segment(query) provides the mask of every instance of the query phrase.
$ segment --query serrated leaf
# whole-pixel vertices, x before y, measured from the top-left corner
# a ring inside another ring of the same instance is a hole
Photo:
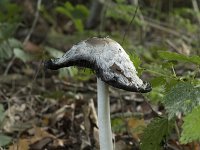
[[[183,55],[184,54],[180,54],[173,52],[163,51],[159,51],[158,53],[161,58],[169,60],[174,60],[182,62],[187,62],[194,63],[199,65],[200,63],[200,57],[198,56],[189,56],[191,57],[187,56]]]
[[[8,136],[1,134],[0,135],[0,147],[5,146],[10,143],[12,138]]]
[[[200,104],[200,87],[196,87],[196,88],[191,84],[189,83],[182,82],[178,83],[169,90],[163,99],[163,102],[168,113],[169,117],[170,118],[174,117],[176,114],[181,113],[185,114],[191,112],[192,109]]]
[[[180,140],[181,143],[184,144],[194,141],[200,141],[200,116],[199,118],[200,114],[200,107],[196,107],[198,108],[193,109],[191,113],[186,116],[183,120],[184,120],[183,126],[182,127],[183,129]]]
[[[144,131],[144,132],[141,139],[141,144],[140,146],[141,150],[161,150],[161,143],[166,136],[168,135],[171,130],[173,126],[172,121],[171,121],[166,118],[155,118],[147,127]]]
[[[18,48],[14,48],[14,51],[13,51],[16,58],[17,58],[23,61],[23,62],[27,62],[33,60],[34,58],[34,56],[23,51],[22,49]]]

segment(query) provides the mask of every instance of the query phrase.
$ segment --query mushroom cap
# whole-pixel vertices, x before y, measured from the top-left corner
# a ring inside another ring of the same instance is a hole
[[[151,91],[151,85],[147,82],[143,81],[137,76],[137,72],[133,64],[128,55],[119,43],[109,38],[100,38],[94,37],[89,39],[88,39],[78,43],[78,44],[72,46],[72,48],[68,51],[60,58],[53,59],[49,60],[44,63],[45,68],[55,70],[65,67],[74,66],[89,68],[95,71],[98,78],[99,78],[106,83],[114,87],[133,92],[138,92],[145,93]]]

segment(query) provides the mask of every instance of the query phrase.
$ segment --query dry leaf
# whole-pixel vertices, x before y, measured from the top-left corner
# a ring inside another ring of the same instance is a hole
[[[143,131],[143,130],[146,126],[144,119],[143,119],[132,118],[128,119],[128,124],[129,130],[132,134],[133,137],[138,141],[140,141],[139,137],[140,135]]]
[[[18,142],[9,147],[9,150],[29,150],[29,141],[26,139],[20,139]]]

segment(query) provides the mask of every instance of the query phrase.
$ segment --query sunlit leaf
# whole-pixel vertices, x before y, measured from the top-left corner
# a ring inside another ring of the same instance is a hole
[[[74,9],[73,5],[69,2],[66,2],[64,5],[64,8],[65,6],[66,10],[71,11],[75,10]]]
[[[169,60],[174,60],[182,62],[187,62],[194,63],[199,65],[200,63],[200,57],[198,56],[189,56],[191,57],[181,54],[180,54],[173,52],[164,51],[160,51],[159,53],[158,51],[159,56],[164,59]]]
[[[72,17],[71,13],[64,7],[57,7],[56,6],[55,11],[68,17],[71,19]]]
[[[196,107],[198,108],[193,109],[193,111],[187,115],[184,119],[184,122],[182,127],[183,129],[180,140],[182,144],[184,144],[194,141],[200,141],[200,107]]]
[[[75,19],[74,22],[76,28],[79,32],[83,32],[84,28],[83,24],[81,20],[82,19]]]
[[[58,58],[63,56],[64,52],[61,51],[54,48],[49,47],[45,47],[45,49],[50,55],[51,56],[55,58]]]
[[[170,118],[171,118],[176,115],[176,114],[181,113],[185,114],[191,112],[193,108],[199,105],[200,103],[200,87],[195,87],[189,83],[181,82],[171,88],[167,93],[163,99],[163,102],[168,113],[169,117]]]
[[[142,62],[140,59],[141,58],[134,53],[131,53],[129,56],[131,60],[136,68],[138,71],[138,69]]]
[[[22,49],[18,48],[14,48],[14,51],[13,51],[16,58],[17,58],[23,61],[23,62],[27,62],[33,60],[34,58],[34,56],[30,54],[23,51]]]
[[[165,77],[161,76],[160,77],[156,77],[151,80],[152,87],[154,87],[154,88],[158,86],[164,85],[166,82],[166,81]]]

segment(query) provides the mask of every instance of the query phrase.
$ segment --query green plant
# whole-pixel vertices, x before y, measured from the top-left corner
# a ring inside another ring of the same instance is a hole
[[[20,13],[21,11],[21,7],[17,6],[16,4],[12,3],[8,0],[4,0],[0,1],[0,61],[7,60],[5,59],[10,59],[13,55],[13,48],[18,47],[20,47],[21,43],[17,40],[13,38],[13,34],[14,34],[19,24],[21,17]]]
[[[172,129],[176,123],[175,119],[177,114],[182,116],[184,121],[182,128],[183,130],[180,138],[180,142],[185,144],[200,139],[200,133],[198,127],[200,123],[199,119],[197,119],[199,114],[200,100],[200,89],[199,85],[200,81],[197,77],[198,71],[199,73],[200,57],[198,56],[187,56],[173,52],[162,51],[158,51],[158,55],[161,60],[166,60],[163,62],[159,64],[161,65],[156,65],[155,69],[152,68],[152,65],[146,65],[150,67],[145,70],[154,76],[154,78],[152,81],[153,87],[153,91],[147,96],[150,100],[158,103],[159,102],[163,104],[166,110],[166,113],[162,119],[155,118],[147,127],[144,131],[141,143],[141,149],[144,150],[153,149],[157,150],[161,149],[162,141],[167,141],[167,136],[170,135],[173,130]],[[177,76],[174,68],[178,65],[182,65],[185,64],[189,64],[195,66],[193,72],[188,77],[188,74],[179,76]]]
[[[169,119],[165,117],[163,118],[155,118],[147,127],[144,131],[141,141],[141,150],[160,150],[163,145],[161,143],[170,133],[173,128],[173,122],[171,120],[167,120]]]
[[[128,5],[125,0],[117,0],[116,3],[111,3],[106,5],[108,5],[108,8],[106,12],[106,17],[111,18],[117,21],[121,21],[129,24],[132,18],[133,17],[129,17],[134,15],[134,12],[136,8],[136,6],[132,5]],[[134,19],[134,23],[132,24],[137,25],[139,26],[144,25],[144,24],[138,16],[137,14]]]
[[[56,12],[57,12],[64,15],[70,19],[71,19],[77,30],[77,31],[82,32],[84,29],[84,23],[83,23],[87,17],[89,13],[88,8],[83,5],[79,4],[75,6],[73,6],[70,2],[66,2],[63,6],[59,6],[55,8]]]

